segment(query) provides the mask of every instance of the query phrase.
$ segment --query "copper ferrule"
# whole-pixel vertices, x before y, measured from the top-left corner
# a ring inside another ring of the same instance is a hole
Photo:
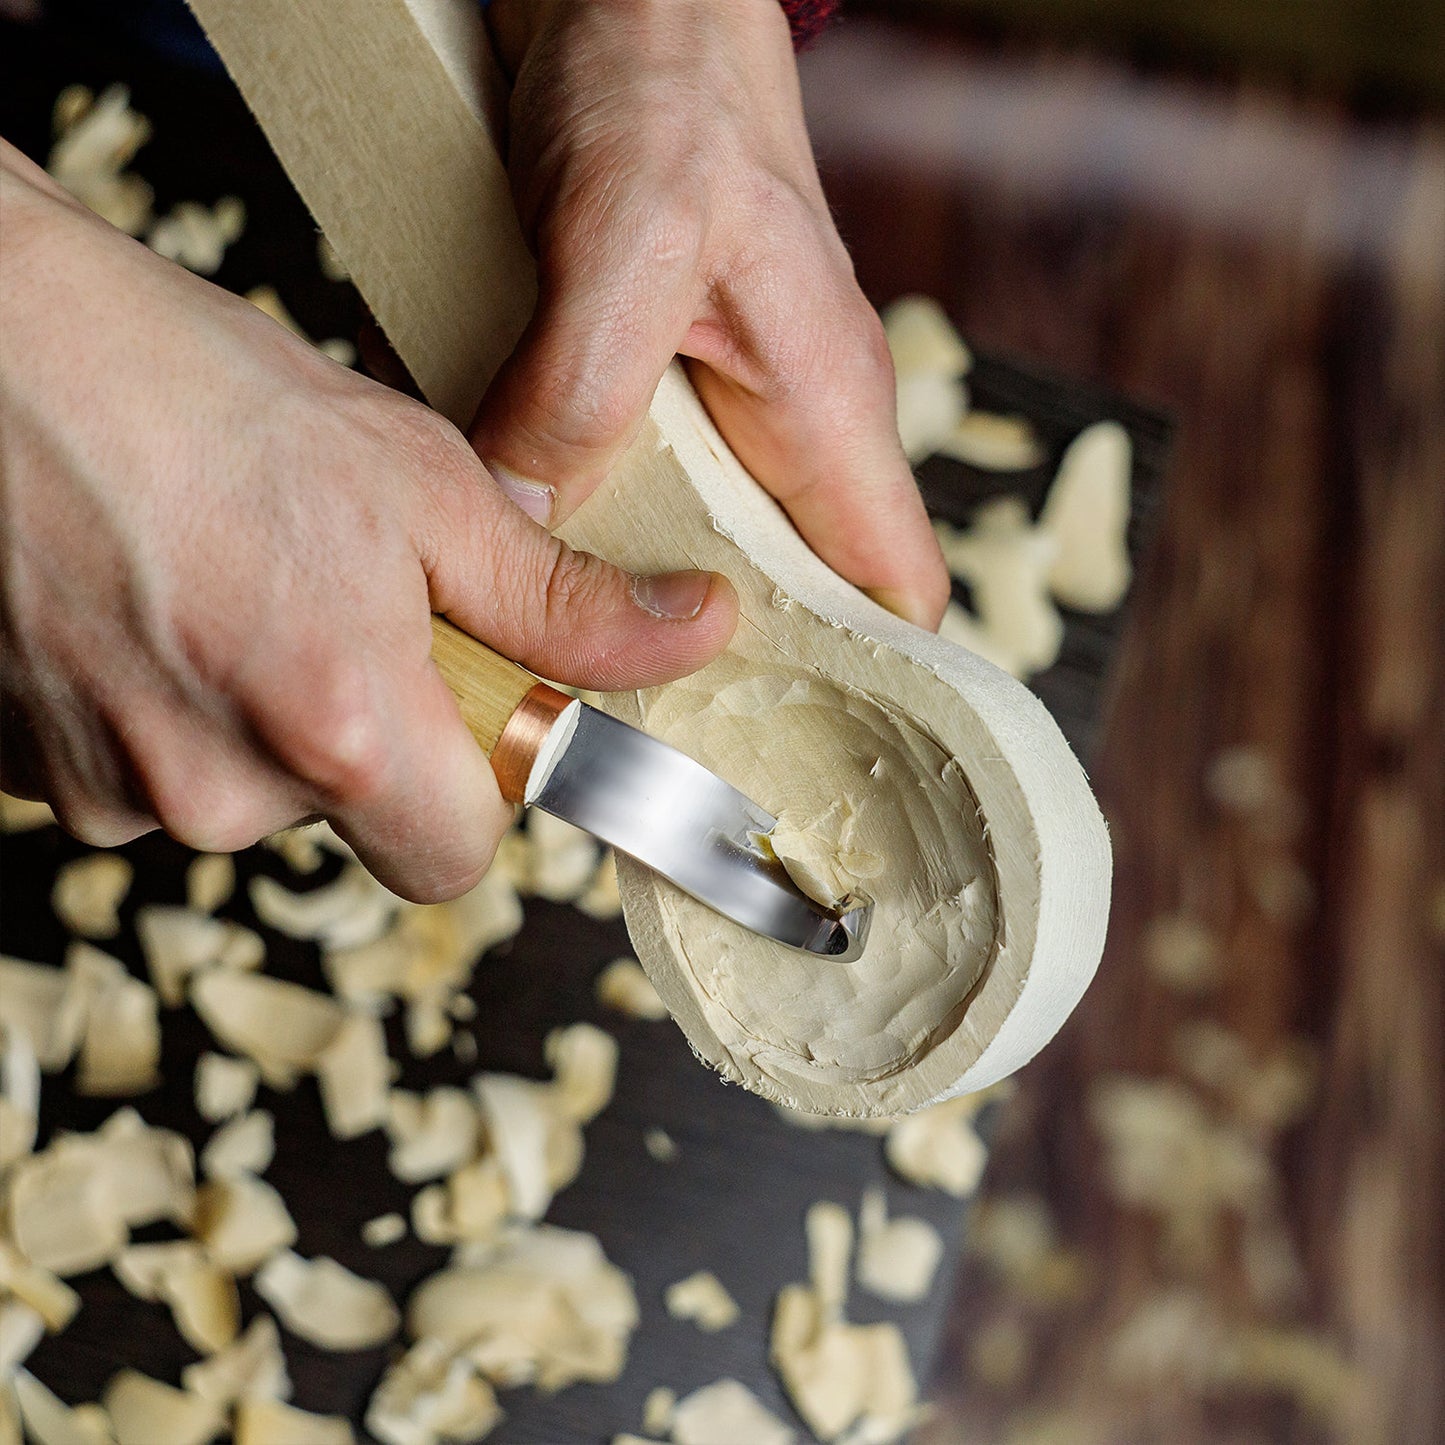
[[[539,751],[560,715],[574,701],[570,696],[540,681],[526,694],[505,725],[491,756],[491,762],[503,796],[508,802],[524,804],[527,782]]]

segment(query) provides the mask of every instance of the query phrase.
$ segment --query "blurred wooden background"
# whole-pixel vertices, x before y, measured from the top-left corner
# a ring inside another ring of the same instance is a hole
[[[854,14],[803,61],[810,122],[838,219],[872,300],[920,290],[940,298],[970,341],[1110,386],[1173,414],[1177,427],[1169,496],[1151,564],[1137,587],[1110,718],[1093,770],[1116,842],[1117,888],[1109,948],[1096,986],[1060,1041],[1029,1071],[999,1147],[954,1309],[954,1338],[923,1445],[1334,1440],[1429,1445],[1445,1438],[1445,1213],[1441,1205],[1445,1030],[1445,119],[1402,103],[1371,110],[1257,81],[1188,77],[966,34],[954,25]]]

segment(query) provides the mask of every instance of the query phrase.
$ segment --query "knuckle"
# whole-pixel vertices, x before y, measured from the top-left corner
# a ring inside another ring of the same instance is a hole
[[[156,829],[157,823],[153,820],[113,805],[71,795],[62,795],[52,801],[53,810],[61,827],[75,838],[94,847],[107,848],[120,846]]]
[[[543,575],[544,592],[540,611],[549,632],[566,630],[578,626],[579,615],[593,609],[602,599],[606,589],[608,570],[606,564],[592,554],[576,551],[559,543],[553,550],[551,560]]]
[[[291,770],[329,805],[353,809],[373,803],[386,787],[389,771],[381,721],[372,703],[368,670],[340,659],[322,666],[308,685],[308,708],[304,736],[296,737],[284,757]]]

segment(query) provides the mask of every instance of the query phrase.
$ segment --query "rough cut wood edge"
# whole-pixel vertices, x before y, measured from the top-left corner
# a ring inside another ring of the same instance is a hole
[[[1004,927],[958,1026],[916,1065],[878,1084],[831,1087],[825,1079],[782,1089],[725,1049],[661,923],[665,884],[634,866],[621,869],[627,917],[640,957],[696,1052],[726,1076],[800,1107],[837,1114],[889,1114],[985,1086],[1024,1064],[1059,1028],[1091,979],[1102,947],[1108,909],[1110,858],[1106,831],[1082,770],[1044,707],[1026,689],[975,656],[890,616],[826,568],[730,454],[676,365],[661,384],[644,433],[598,495],[563,529],[567,540],[633,569],[703,566],[726,572],[739,589],[743,619],[730,652],[762,671],[822,677],[907,719],[962,764],[988,830]],[[516,340],[533,299],[532,272],[487,123],[485,35],[471,0],[374,0],[297,6],[294,0],[191,0],[200,18],[301,193],[428,399],[464,425],[495,366]],[[609,709],[644,726],[668,689],[608,698]]]

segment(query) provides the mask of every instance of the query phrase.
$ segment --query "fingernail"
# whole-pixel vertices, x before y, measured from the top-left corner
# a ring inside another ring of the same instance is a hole
[[[552,487],[526,480],[502,466],[488,462],[486,467],[506,496],[533,520],[544,526],[549,524],[555,504],[555,491]]]
[[[631,590],[634,602],[656,617],[674,620],[688,620],[698,616],[711,586],[711,574],[704,571],[680,571],[656,576],[643,575],[634,577]]]
[[[899,590],[881,587],[866,589],[867,595],[890,612],[906,621],[929,630],[934,630],[931,621],[915,598]]]

